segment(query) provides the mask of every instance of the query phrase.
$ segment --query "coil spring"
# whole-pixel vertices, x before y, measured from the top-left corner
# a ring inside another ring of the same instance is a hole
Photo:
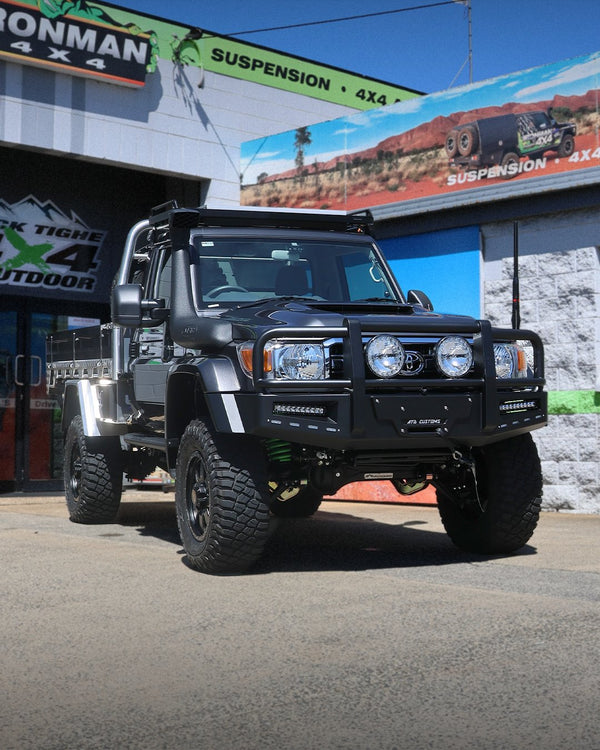
[[[272,438],[265,441],[267,454],[269,461],[281,463],[289,463],[292,458],[292,449],[290,443],[278,439]]]

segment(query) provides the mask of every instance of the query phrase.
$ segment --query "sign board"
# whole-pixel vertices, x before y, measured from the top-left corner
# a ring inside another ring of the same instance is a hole
[[[242,204],[339,209],[349,210],[432,197],[447,199],[447,203],[467,195],[467,200],[479,200],[485,191],[493,187],[495,196],[507,195],[530,182],[532,192],[540,180],[567,174],[575,185],[587,170],[600,166],[600,52],[413,99],[355,115],[348,116],[244,143],[241,150]]]
[[[133,86],[143,86],[152,50],[151,34],[143,33],[134,26],[125,27],[121,25],[99,7],[94,5],[66,3],[68,10],[64,12],[56,9],[58,4],[50,3],[31,4],[14,0],[0,0],[0,57],[10,61],[103,80]]]
[[[0,290],[12,293],[58,297],[67,295],[72,298],[92,299],[96,290],[102,265],[101,250],[106,231],[89,227],[73,212],[67,214],[50,201],[43,202],[30,195],[12,205],[0,197]]]
[[[157,17],[144,15],[109,3],[80,0],[76,2],[39,2],[35,0],[0,0],[0,57],[12,61],[133,86],[143,86],[146,72],[154,72],[159,58],[251,82],[347,106],[357,110],[366,110],[419,96],[418,92],[305,59]],[[198,17],[202,19],[202,6],[198,4]]]
[[[196,61],[202,60],[205,68],[222,74],[344,105],[359,110],[368,110],[419,96],[417,92],[404,88],[301,58],[293,57],[277,51],[252,45],[228,38],[216,36],[207,31],[197,43]]]

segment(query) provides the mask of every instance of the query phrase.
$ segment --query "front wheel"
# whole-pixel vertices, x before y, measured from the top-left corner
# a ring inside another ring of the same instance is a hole
[[[540,462],[535,444],[529,433],[489,445],[480,451],[476,460],[477,494],[473,486],[473,496],[467,504],[459,503],[439,486],[437,490],[438,506],[442,522],[448,534],[456,546],[466,551],[484,554],[499,554],[513,552],[524,546],[531,537],[539,519],[542,490],[542,476]]]
[[[202,572],[214,574],[242,573],[258,559],[268,538],[269,516],[264,460],[260,445],[250,438],[216,433],[205,421],[195,420],[188,425],[181,440],[177,459],[176,482],[176,515],[182,543],[190,566]]]
[[[111,523],[115,518],[119,508],[122,490],[123,461],[119,437],[89,437],[85,435],[81,416],[75,416],[68,429],[65,442],[64,477],[66,501],[71,521],[78,523]]]

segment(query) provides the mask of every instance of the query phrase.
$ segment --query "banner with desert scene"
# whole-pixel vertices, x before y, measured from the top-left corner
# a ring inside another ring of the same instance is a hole
[[[241,203],[247,205],[348,210],[484,188],[492,185],[509,190],[517,182],[600,167],[600,51],[589,55],[523,71],[367,111],[246,142],[241,148]]]

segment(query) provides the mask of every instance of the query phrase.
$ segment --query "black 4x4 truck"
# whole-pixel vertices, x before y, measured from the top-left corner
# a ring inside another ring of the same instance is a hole
[[[65,448],[64,476],[67,505],[72,522],[97,523],[114,521],[119,508],[124,474],[139,480],[160,466],[174,477],[177,521],[189,564],[202,572],[223,574],[243,571],[258,559],[268,538],[271,517],[309,516],[317,510],[322,499],[351,481],[387,479],[405,496],[434,484],[444,527],[458,548],[485,554],[507,553],[522,547],[531,537],[539,516],[542,487],[540,463],[530,432],[547,422],[542,343],[532,331],[493,328],[487,321],[433,312],[426,294],[411,289],[405,297],[372,236],[370,213],[310,213],[280,210],[183,209],[169,202],[131,228],[112,295],[112,323],[49,336],[47,358],[49,392],[61,400]]]
[[[531,159],[542,156],[549,151],[555,152],[558,157],[569,157],[574,152],[576,127],[574,123],[559,123],[554,117],[551,110],[547,112],[541,110],[515,114],[511,113],[480,119],[452,129],[447,135],[445,146],[450,165],[464,169],[473,169],[497,166],[499,171],[498,176],[510,178],[518,174],[520,157],[527,157]]]

